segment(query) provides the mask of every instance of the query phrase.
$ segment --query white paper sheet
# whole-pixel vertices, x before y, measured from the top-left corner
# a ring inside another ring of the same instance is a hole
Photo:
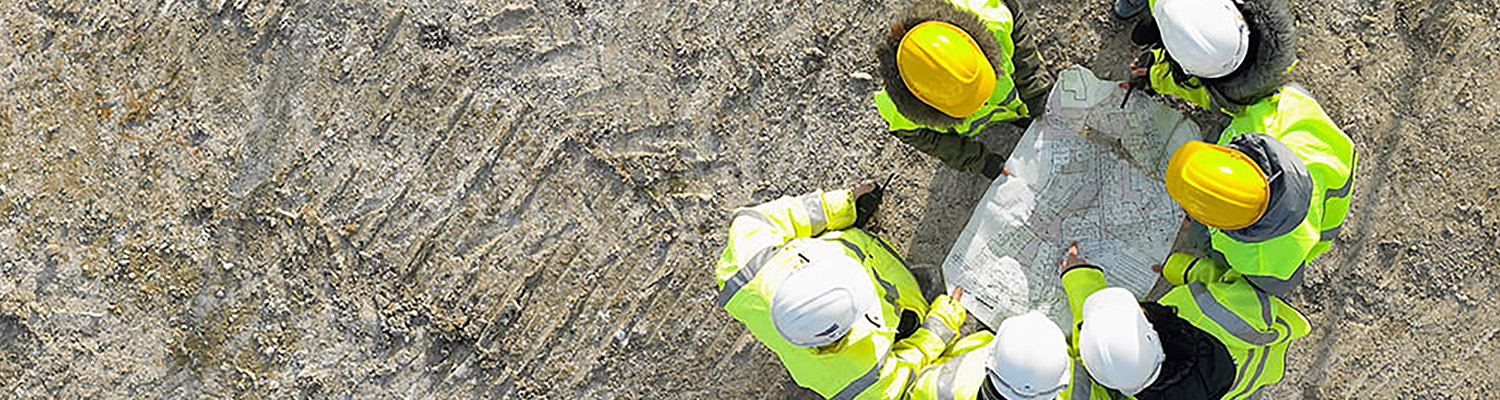
[[[1111,286],[1122,286],[1143,297],[1159,277],[1149,268],[1167,257],[1184,215],[1166,193],[1161,178],[1170,154],[1177,146],[1200,135],[1198,127],[1175,110],[1141,93],[1134,93],[1121,108],[1125,93],[1118,83],[1098,80],[1090,70],[1076,66],[1060,71],[1058,82],[1051,91],[1046,115],[1030,125],[1006,164],[1013,176],[998,178],[987,191],[943,264],[943,273],[949,289],[961,284],[966,292],[961,302],[981,322],[993,328],[1006,317],[1036,309],[1046,313],[1066,331],[1072,320],[1059,278],[1059,265],[1070,242],[1078,240],[1083,257],[1102,267]]]

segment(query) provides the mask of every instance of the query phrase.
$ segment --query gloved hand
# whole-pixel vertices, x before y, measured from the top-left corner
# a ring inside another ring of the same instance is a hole
[[[1000,175],[1009,175],[1009,171],[1006,169],[1005,164],[1006,160],[995,153],[989,153],[984,156],[984,165],[981,173],[987,178],[991,180],[997,179]]]
[[[883,200],[884,188],[874,183],[867,183],[852,189],[855,196],[856,216],[855,226],[865,227],[879,207]]]
[[[924,328],[939,336],[946,345],[951,345],[958,337],[957,333],[963,324],[967,314],[965,308],[960,304],[959,299],[962,295],[962,289],[959,287],[955,289],[954,296],[940,295],[929,305],[928,316],[924,322]]]
[[[1146,49],[1137,55],[1129,66],[1130,72],[1130,78],[1128,82],[1129,88],[1141,90],[1148,90],[1148,94],[1151,88],[1150,81],[1150,68],[1155,65],[1156,60],[1155,55],[1150,49]]]
[[[930,305],[928,313],[929,316],[939,316],[951,328],[955,330],[963,324],[966,316],[966,310],[961,304],[959,298],[944,294],[946,295],[939,295]],[[963,291],[958,287],[954,294],[961,296]]]

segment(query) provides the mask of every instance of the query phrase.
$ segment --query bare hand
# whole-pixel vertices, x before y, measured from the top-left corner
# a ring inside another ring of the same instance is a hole
[[[1073,241],[1069,246],[1067,256],[1061,263],[1061,271],[1065,272],[1070,269],[1082,265],[1086,265],[1089,263],[1079,255],[1080,254],[1077,241]]]
[[[1139,59],[1137,59],[1132,61],[1129,67],[1132,77],[1140,77],[1145,76],[1149,73],[1149,69],[1142,67]]]
[[[858,198],[866,194],[873,192],[876,187],[872,181],[871,183],[865,183],[855,187],[852,190],[854,198]]]
[[[951,296],[954,301],[959,301],[962,297],[964,292],[962,286],[956,286],[952,292]]]

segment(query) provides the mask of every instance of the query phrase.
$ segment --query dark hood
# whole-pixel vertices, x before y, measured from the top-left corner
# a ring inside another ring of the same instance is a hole
[[[1287,146],[1269,135],[1258,133],[1247,133],[1234,138],[1227,146],[1244,153],[1257,163],[1270,181],[1270,198],[1265,212],[1257,222],[1247,227],[1235,230],[1223,230],[1225,234],[1238,241],[1249,243],[1258,243],[1283,235],[1293,230],[1305,220],[1309,209],[1312,191],[1312,182],[1303,161]]]
[[[1217,78],[1203,78],[1203,82],[1214,96],[1229,108],[1237,108],[1246,106],[1274,93],[1288,80],[1291,68],[1296,61],[1297,36],[1286,0],[1236,0],[1236,4],[1250,29],[1249,47],[1246,58],[1240,67],[1228,75]]]
[[[1176,315],[1175,308],[1151,302],[1140,303],[1161,341],[1166,358],[1163,362],[1159,376],[1153,384],[1134,396],[1139,400],[1220,399],[1234,386],[1236,376],[1234,360],[1222,343],[1216,338]]]

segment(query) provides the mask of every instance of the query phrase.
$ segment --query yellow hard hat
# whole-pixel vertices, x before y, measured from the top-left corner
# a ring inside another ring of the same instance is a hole
[[[1230,148],[1198,141],[1190,141],[1177,149],[1169,162],[1165,178],[1165,184],[1169,195],[1194,219],[1210,227],[1228,230],[1244,228],[1258,221],[1266,209],[1270,195],[1269,182],[1263,170],[1244,153]]]
[[[979,46],[970,35],[957,26],[942,21],[928,21],[917,25],[906,33],[900,42],[897,53],[897,65],[903,81],[918,99],[946,114],[955,118],[965,118],[979,109],[987,100],[994,90],[996,75],[995,70]]]

